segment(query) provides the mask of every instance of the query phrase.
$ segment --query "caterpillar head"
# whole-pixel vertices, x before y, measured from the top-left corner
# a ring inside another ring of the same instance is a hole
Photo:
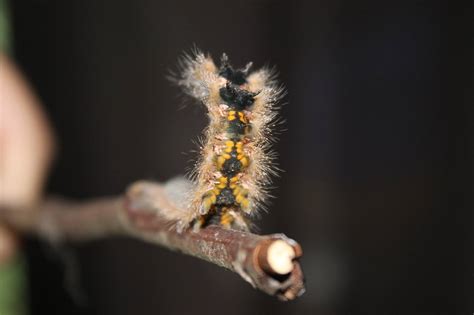
[[[233,69],[228,60],[228,56],[224,53],[221,58],[221,64],[219,69],[218,74],[226,79],[230,82],[236,85],[241,85],[247,83],[247,80],[246,80],[253,63],[249,62],[244,68],[240,69]]]

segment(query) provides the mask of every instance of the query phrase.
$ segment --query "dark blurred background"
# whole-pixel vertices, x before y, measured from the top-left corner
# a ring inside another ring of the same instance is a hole
[[[165,79],[183,51],[189,51],[194,44],[216,57],[225,51],[238,67],[251,60],[258,67],[267,63],[276,66],[289,92],[281,114],[287,121],[277,146],[280,167],[286,171],[276,181],[275,197],[269,211],[258,223],[262,233],[282,232],[299,241],[305,250],[302,263],[307,279],[307,293],[292,303],[282,303],[253,289],[233,273],[201,261],[130,239],[112,239],[56,250],[34,239],[27,240],[30,280],[31,314],[354,314],[470,314],[474,311],[473,298],[474,116],[472,4],[459,5],[429,1],[353,1],[349,0],[281,1],[87,1],[11,0],[14,39],[14,57],[41,97],[56,131],[60,147],[47,191],[77,199],[120,194],[130,182],[139,179],[165,180],[189,168],[195,141],[207,123],[203,107],[193,105],[183,108],[179,90]],[[80,281],[66,281],[74,268],[66,257],[77,257],[75,270]]]

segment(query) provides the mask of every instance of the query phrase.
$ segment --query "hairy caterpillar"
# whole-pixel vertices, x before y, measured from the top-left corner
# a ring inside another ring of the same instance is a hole
[[[179,231],[192,225],[196,228],[210,224],[219,224],[227,228],[249,230],[250,218],[256,214],[268,196],[268,187],[271,181],[270,176],[275,174],[276,169],[273,163],[274,155],[270,148],[272,127],[276,122],[276,104],[283,94],[283,89],[278,86],[273,72],[265,68],[250,73],[252,63],[248,63],[243,69],[234,69],[230,64],[226,54],[222,54],[220,67],[216,66],[211,58],[198,51],[191,56],[185,55],[181,63],[181,73],[175,80],[187,94],[199,100],[206,106],[210,122],[205,132],[205,138],[201,144],[200,158],[195,167],[186,211],[175,211],[167,214],[168,219],[175,220]]]

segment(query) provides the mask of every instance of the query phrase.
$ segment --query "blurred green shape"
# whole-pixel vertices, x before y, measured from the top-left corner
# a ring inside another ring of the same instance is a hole
[[[0,315],[27,315],[27,300],[25,294],[26,283],[25,272],[25,262],[23,257],[17,256],[4,263],[0,264]]]
[[[8,4],[6,0],[0,0],[0,51],[10,53],[11,49],[11,33],[9,15],[9,11]]]

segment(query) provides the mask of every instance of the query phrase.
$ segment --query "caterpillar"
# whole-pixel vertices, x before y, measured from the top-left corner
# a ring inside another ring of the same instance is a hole
[[[179,211],[167,217],[177,222],[177,227],[180,231],[192,225],[195,230],[210,224],[217,224],[227,228],[247,230],[252,226],[251,219],[262,209],[267,198],[271,177],[278,172],[274,163],[275,155],[271,148],[274,126],[279,123],[277,116],[277,104],[284,94],[284,89],[275,81],[275,72],[267,68],[251,72],[252,62],[248,63],[244,68],[234,69],[230,63],[228,56],[224,53],[218,68],[210,56],[196,50],[192,55],[185,55],[180,62],[181,71],[175,81],[185,92],[205,105],[209,119],[209,125],[205,130],[200,149],[200,155],[191,177],[193,184],[189,191],[186,211]]]

